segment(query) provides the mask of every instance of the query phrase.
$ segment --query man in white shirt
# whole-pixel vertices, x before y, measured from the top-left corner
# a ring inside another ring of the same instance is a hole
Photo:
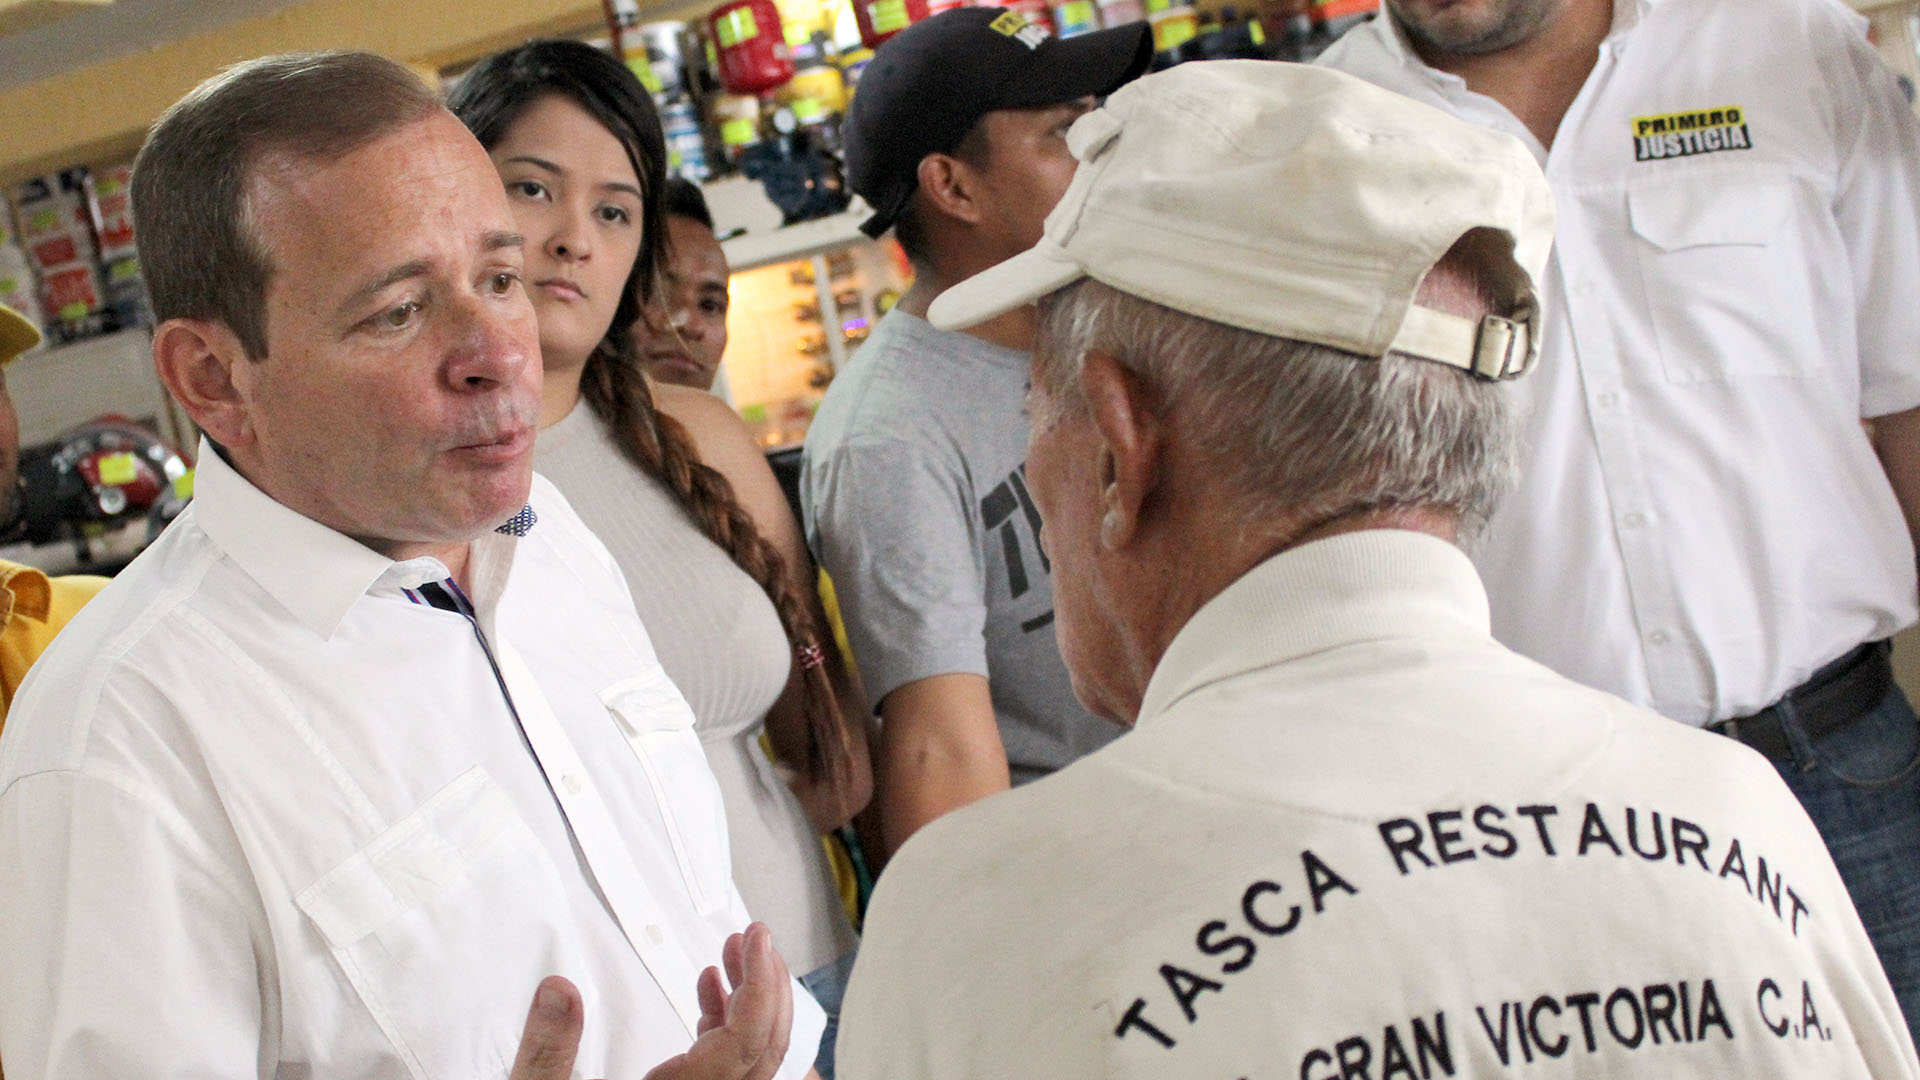
[[[1516,466],[1505,380],[1529,367],[1540,323],[1535,292],[1550,241],[1551,196],[1522,144],[1333,71],[1296,65],[1222,61],[1180,66],[1122,88],[1068,134],[1079,165],[1038,246],[947,291],[930,310],[934,322],[955,327],[1038,301],[1028,472],[1054,566],[1060,645],[1082,702],[1133,731],[1053,775],[932,822],[899,852],[877,888],[844,1011],[837,1070],[848,1080],[983,1077],[1632,1077],[1909,1078],[1920,1069],[1893,994],[1814,827],[1766,762],[1752,751],[1581,686],[1503,648],[1489,636],[1485,595],[1458,541],[1483,520]]]
[[[0,925],[0,1058],[11,1077],[534,1077],[597,1075],[689,1077],[807,1075],[823,1019],[792,984],[731,885],[721,803],[683,701],[659,667],[615,564],[552,487],[530,473],[540,375],[535,317],[521,287],[521,245],[495,169],[466,129],[403,67],[364,53],[272,57],[234,67],[192,92],[157,122],[135,167],[134,203],[144,265],[160,319],[153,344],[158,374],[204,432],[194,504],[59,638],[18,696],[0,753],[0,871],[9,885]],[[730,1001],[712,968],[724,950],[737,990]]]
[[[1528,466],[1475,557],[1489,591],[1496,638],[1559,672],[1689,724],[1711,726],[1768,753],[1822,830],[1909,1015],[1920,1019],[1920,723],[1892,680],[1884,640],[1917,618],[1913,537],[1920,512],[1920,136],[1913,111],[1863,35],[1864,19],[1834,0],[1391,0],[1379,19],[1344,36],[1320,61],[1523,141],[1541,163],[1555,191],[1560,227],[1542,291],[1547,317],[1541,377],[1520,386]]]

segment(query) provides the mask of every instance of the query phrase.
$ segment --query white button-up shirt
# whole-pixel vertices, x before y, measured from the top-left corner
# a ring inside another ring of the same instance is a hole
[[[490,534],[472,545],[473,619],[417,602],[415,588],[448,575],[435,558],[396,563],[270,500],[203,445],[195,503],[55,642],[22,690],[0,746],[0,987],[0,1059],[11,1077],[500,1077],[510,1069],[535,984],[555,972],[580,985],[588,1018],[578,1067],[584,1074],[635,1077],[691,1044],[699,1014],[694,981],[749,918],[731,883],[723,810],[684,701],[660,668],[615,564],[550,485],[536,477],[531,504],[539,519],[526,539]],[[825,1018],[798,986],[787,1077],[809,1069]]]
[[[1896,501],[1858,420],[1920,406],[1920,141],[1912,112],[1862,34],[1863,20],[1832,0],[1617,0],[1614,28],[1548,152],[1506,108],[1420,61],[1389,17],[1351,31],[1321,61],[1523,140],[1537,152],[1556,195],[1559,231],[1543,294],[1546,322],[1541,368],[1515,387],[1527,413],[1523,482],[1497,515],[1475,560],[1488,585],[1497,637],[1565,674],[1695,724],[1759,710],[1854,645],[1886,636],[1916,619],[1914,552]]]

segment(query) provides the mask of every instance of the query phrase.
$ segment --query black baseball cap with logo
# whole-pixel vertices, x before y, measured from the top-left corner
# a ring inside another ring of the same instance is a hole
[[[1002,109],[1042,107],[1109,93],[1143,73],[1153,58],[1152,30],[1145,22],[1059,39],[1010,9],[975,7],[947,11],[910,26],[880,46],[860,80],[843,128],[849,186],[876,211],[860,229],[875,238],[889,230],[915,191],[919,164],[927,154],[951,152],[985,113]]]

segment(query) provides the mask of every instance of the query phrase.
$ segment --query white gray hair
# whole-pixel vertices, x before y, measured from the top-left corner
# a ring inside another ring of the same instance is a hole
[[[1456,516],[1462,541],[1477,534],[1518,471],[1509,390],[1457,369],[1392,352],[1378,361],[1332,348],[1241,329],[1167,308],[1087,278],[1041,300],[1034,379],[1062,409],[1081,401],[1074,384],[1088,353],[1107,354],[1142,380],[1157,411],[1202,454],[1236,498],[1237,526],[1256,528],[1284,521],[1306,529],[1359,511],[1433,508]],[[1447,271],[1444,258],[1422,293],[1451,291],[1457,308],[1462,289],[1478,298],[1478,286]]]

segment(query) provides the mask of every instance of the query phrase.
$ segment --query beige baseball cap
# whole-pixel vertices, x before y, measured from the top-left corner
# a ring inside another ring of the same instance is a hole
[[[1538,282],[1552,241],[1551,193],[1533,156],[1516,137],[1478,127],[1340,72],[1292,63],[1223,60],[1183,64],[1124,86],[1072,127],[1067,141],[1080,165],[1037,246],[947,290],[931,305],[930,321],[948,330],[972,326],[1087,277],[1146,300],[1229,325],[1378,358],[1393,349],[1497,379],[1522,374],[1538,356]],[[1508,316],[1470,319],[1413,305],[1419,282],[1456,241],[1473,229],[1495,229],[1513,244],[1497,283]]]
[[[31,321],[7,306],[0,304],[0,367],[8,364],[19,355],[39,344],[42,339],[40,332]]]

